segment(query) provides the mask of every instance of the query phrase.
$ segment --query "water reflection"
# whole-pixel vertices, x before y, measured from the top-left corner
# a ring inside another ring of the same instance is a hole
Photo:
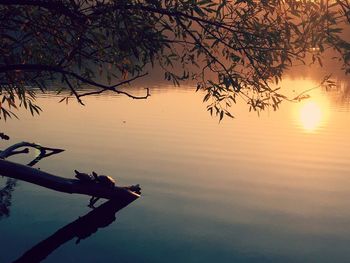
[[[322,116],[322,111],[320,105],[318,104],[314,101],[308,101],[301,106],[300,111],[300,120],[303,127],[306,131],[313,131],[321,124]]]
[[[12,203],[11,201],[12,199],[12,193],[16,187],[17,181],[16,179],[8,178],[5,185],[0,191],[0,219],[2,219],[4,217],[8,217],[10,214],[10,207]]]
[[[300,98],[300,100],[296,102],[293,108],[290,108],[291,112],[294,116],[297,126],[301,128],[301,131],[310,133],[311,132],[315,132],[321,128],[327,127],[329,119],[331,107],[335,105],[338,101],[337,97],[341,96],[342,93],[336,88],[329,90],[322,86],[321,86],[316,82],[308,78],[304,79],[300,79],[284,81],[285,87],[289,87],[292,86],[293,88],[287,96],[291,97],[295,97],[296,93]]]
[[[103,228],[108,226],[116,220],[115,214],[134,200],[130,199],[129,200],[123,199],[125,200],[109,200],[87,214],[68,224],[60,229],[52,235],[34,246],[23,254],[21,257],[13,262],[21,262],[25,263],[32,262],[40,262],[44,259],[60,246],[74,238],[77,237],[76,244],[77,244],[82,240],[87,238],[97,232],[99,228]]]

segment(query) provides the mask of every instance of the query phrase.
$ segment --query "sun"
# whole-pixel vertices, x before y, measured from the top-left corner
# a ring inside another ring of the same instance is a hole
[[[322,120],[323,114],[322,110],[321,105],[314,101],[308,101],[302,105],[299,112],[299,118],[301,123],[303,127],[306,131],[313,131],[318,127],[320,126]]]

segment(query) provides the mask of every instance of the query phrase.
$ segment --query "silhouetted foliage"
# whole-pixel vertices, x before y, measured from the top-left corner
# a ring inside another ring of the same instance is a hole
[[[162,67],[165,78],[177,85],[181,80],[192,79],[198,82],[197,88],[206,92],[204,99],[208,104],[208,111],[221,117],[225,115],[232,116],[228,109],[238,99],[242,99],[254,110],[262,110],[271,105],[275,110],[286,97],[279,93],[274,84],[278,84],[284,72],[296,62],[306,63],[309,55],[312,62],[322,64],[322,53],[331,48],[337,51],[339,61],[346,73],[350,73],[350,45],[342,34],[342,28],[349,25],[350,3],[346,0],[324,1],[273,0],[269,1],[237,0],[112,0],[108,1],[70,0],[53,1],[35,0],[0,0],[0,92],[2,96],[1,113],[4,118],[11,115],[11,108],[23,106],[29,109],[32,114],[40,112],[40,108],[34,103],[35,93],[31,87],[36,86],[43,92],[50,86],[56,86],[59,93],[62,89],[69,89],[72,96],[82,103],[81,98],[88,95],[101,93],[108,90],[136,98],[148,98],[149,91],[143,96],[135,96],[119,88],[146,74],[148,65]],[[88,86],[95,88],[91,91],[83,90]]]

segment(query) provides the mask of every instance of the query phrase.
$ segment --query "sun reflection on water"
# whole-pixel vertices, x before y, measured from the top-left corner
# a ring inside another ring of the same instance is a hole
[[[298,115],[297,119],[302,128],[306,132],[315,132],[321,128],[325,126],[328,121],[330,116],[329,117],[330,112],[329,111],[330,108],[328,99],[321,91],[311,94],[311,98],[304,101],[299,104],[297,111]]]
[[[304,94],[305,98],[295,104],[295,106],[292,112],[296,127],[298,127],[304,132],[308,133],[312,133],[319,132],[319,130],[325,128],[327,124],[330,119],[330,99],[326,92],[318,85],[320,84],[310,79],[307,78],[303,79],[295,79],[287,81],[284,81],[284,87],[294,87],[287,96],[291,97],[295,97],[300,94]]]
[[[307,131],[313,131],[320,126],[323,116],[321,105],[315,101],[307,101],[300,107],[299,116],[302,127]]]

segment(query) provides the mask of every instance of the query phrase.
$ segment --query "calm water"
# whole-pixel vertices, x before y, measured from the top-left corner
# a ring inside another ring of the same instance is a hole
[[[110,175],[121,184],[141,184],[143,196],[116,214],[116,221],[77,244],[75,238],[61,246],[46,258],[46,262],[350,262],[350,162],[348,152],[350,148],[350,106],[338,91],[326,92],[319,89],[311,92],[312,99],[299,103],[284,103],[278,112],[265,112],[259,117],[242,103],[233,108],[237,119],[220,122],[208,115],[201,101],[203,94],[196,93],[190,88],[176,88],[164,86],[154,89],[149,100],[137,101],[123,97],[107,95],[87,98],[85,108],[73,102],[68,105],[57,103],[60,98],[48,96],[37,99],[45,112],[34,118],[23,112],[20,121],[12,120],[1,124],[1,130],[11,135],[11,142],[1,141],[2,147],[20,141],[34,141],[46,146],[67,149],[63,153],[42,160],[38,166],[43,170],[66,177],[73,177],[73,169],[89,172],[93,170]],[[10,217],[0,219],[0,262],[11,262],[61,228],[89,212],[87,196],[62,194],[19,181],[13,195]],[[309,79],[295,79],[284,82],[291,89],[307,89],[318,84]],[[4,185],[6,178],[0,178],[0,187]],[[23,162],[23,158],[12,159]]]

